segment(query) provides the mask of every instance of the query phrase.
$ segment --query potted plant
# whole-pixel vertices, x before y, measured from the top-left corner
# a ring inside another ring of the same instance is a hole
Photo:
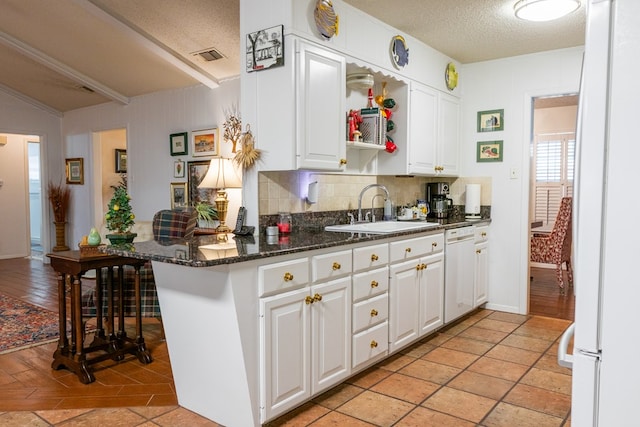
[[[122,183],[114,188],[114,193],[108,205],[108,210],[105,215],[106,225],[107,229],[116,233],[105,235],[113,245],[124,243],[131,243],[137,235],[136,233],[131,233],[130,230],[134,223],[135,216],[132,211],[130,203],[131,198],[127,192],[126,185]]]
[[[65,242],[65,228],[68,210],[70,203],[70,188],[60,185],[55,185],[51,182],[49,182],[48,189],[48,196],[53,210],[56,235],[56,245],[51,249],[54,251],[65,251],[70,249]]]
[[[217,210],[215,208],[210,202],[204,201],[200,201],[195,204],[194,208],[197,213],[198,217],[198,226],[201,228],[213,228],[212,221],[218,220]]]

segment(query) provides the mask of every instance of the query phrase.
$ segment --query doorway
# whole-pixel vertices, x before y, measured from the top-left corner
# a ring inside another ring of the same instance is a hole
[[[530,235],[534,233],[549,234],[553,228],[562,197],[573,195],[573,177],[575,160],[578,94],[561,95],[532,98],[533,116],[531,146],[530,145],[529,213]],[[573,287],[568,286],[565,273],[565,295],[560,294],[556,280],[555,265],[534,263],[529,262],[529,314],[573,320],[575,303]]]
[[[43,260],[43,246],[42,242],[43,230],[43,223],[42,212],[43,204],[42,195],[40,142],[39,138],[30,138],[27,142],[28,166],[29,211],[30,251],[31,258]]]

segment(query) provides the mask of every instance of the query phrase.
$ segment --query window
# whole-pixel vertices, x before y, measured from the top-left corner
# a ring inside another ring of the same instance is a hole
[[[536,136],[533,148],[533,168],[535,176],[533,187],[533,210],[532,215],[533,221],[542,221],[544,225],[552,226],[559,210],[561,198],[567,196],[572,196],[575,161],[575,132],[565,133],[541,134]]]

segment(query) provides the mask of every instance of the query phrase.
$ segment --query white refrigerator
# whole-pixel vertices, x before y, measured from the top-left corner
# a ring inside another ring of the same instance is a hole
[[[562,337],[558,352],[558,360],[561,365],[572,367],[572,425],[577,427],[594,426],[606,427],[640,426],[640,226],[634,217],[640,213],[640,0],[588,0],[586,39],[578,114],[576,173],[574,184],[573,235],[576,304],[575,321]]]

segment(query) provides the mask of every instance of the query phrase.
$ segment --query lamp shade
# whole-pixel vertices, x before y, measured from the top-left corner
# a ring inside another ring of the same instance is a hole
[[[242,185],[241,175],[230,159],[220,158],[215,158],[211,160],[209,167],[205,176],[197,188],[212,188],[216,189],[227,188],[240,188]]]
[[[514,6],[516,16],[521,19],[538,22],[554,20],[573,12],[579,8],[581,3],[580,0],[519,0]]]

